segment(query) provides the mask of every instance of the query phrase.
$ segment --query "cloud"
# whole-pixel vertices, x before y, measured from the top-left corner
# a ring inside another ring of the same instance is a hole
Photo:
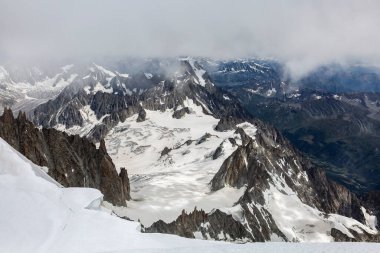
[[[63,1],[53,0],[0,0],[0,58],[7,60],[44,60],[64,58],[119,57],[117,56],[166,57],[182,55],[203,56],[217,58],[254,57],[274,58],[284,62],[293,76],[300,76],[319,65],[331,62],[362,61],[373,64],[380,64],[380,17],[378,13],[380,2],[367,0],[320,0],[316,1],[306,0],[268,0],[264,1],[246,0],[190,0],[69,0]]]

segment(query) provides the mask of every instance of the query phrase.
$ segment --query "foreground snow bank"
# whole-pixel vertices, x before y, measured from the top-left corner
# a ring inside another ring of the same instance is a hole
[[[62,188],[42,171],[39,167],[30,163],[0,138],[0,198],[2,202],[0,210],[0,242],[1,252],[123,252],[273,252],[279,249],[283,252],[342,252],[346,253],[355,252],[380,252],[379,244],[352,243],[348,244],[318,244],[262,243],[241,245],[217,242],[187,239],[169,235],[155,234],[143,234],[139,232],[139,224],[114,217],[104,210],[92,210],[99,207],[102,196],[100,192],[94,189],[76,188]]]

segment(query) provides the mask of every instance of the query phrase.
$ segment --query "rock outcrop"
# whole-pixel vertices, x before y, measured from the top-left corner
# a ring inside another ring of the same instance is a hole
[[[174,221],[170,223],[165,223],[164,221],[160,220],[152,224],[150,227],[141,229],[143,232],[152,233],[160,233],[175,234],[180,236],[189,238],[208,239],[241,242],[252,241],[253,239],[250,233],[248,233],[242,224],[235,220],[232,216],[220,211],[218,209],[210,213],[207,213],[202,210],[198,210],[195,208],[193,212],[187,213],[183,210],[181,215]]]
[[[174,118],[180,119],[181,118],[186,114],[190,114],[190,109],[188,107],[184,107],[184,108],[175,111],[172,116]]]
[[[65,187],[90,187],[99,189],[104,195],[104,200],[111,202],[115,205],[122,206],[126,206],[126,200],[130,199],[129,179],[124,168],[119,176],[111,159],[106,150],[104,140],[101,141],[99,149],[90,141],[77,135],[71,136],[63,132],[52,129],[41,128],[41,130],[35,127],[32,122],[28,121],[24,113],[19,113],[18,117],[14,118],[11,110],[5,109],[4,113],[0,118],[0,137],[6,141],[13,147],[37,165],[46,167],[48,170],[48,174]]]

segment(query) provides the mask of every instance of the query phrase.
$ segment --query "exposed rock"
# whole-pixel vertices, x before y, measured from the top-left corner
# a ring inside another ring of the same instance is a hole
[[[365,219],[363,214],[361,210],[361,202],[354,193],[352,193],[345,187],[327,179],[326,174],[322,169],[311,167],[307,171],[309,178],[312,182],[313,188],[317,194],[314,202],[319,208],[327,213],[337,213],[349,217],[351,217],[365,224]]]
[[[174,221],[170,223],[166,223],[161,220],[154,223],[149,227],[143,229],[143,232],[152,233],[161,233],[174,234],[189,238],[196,238],[195,234],[199,232],[198,238],[219,240],[228,241],[240,241],[244,242],[253,240],[252,236],[249,234],[241,223],[233,219],[233,217],[222,212],[218,209],[208,214],[202,210],[198,211],[195,207],[194,211],[188,214],[183,210],[181,215]]]
[[[178,119],[182,118],[182,117],[186,115],[184,114],[190,114],[190,109],[187,107],[185,107],[179,110],[177,110],[173,113],[172,117]]]
[[[130,192],[130,184],[128,174],[126,169],[121,167],[119,176],[120,176],[123,188],[123,191],[126,199],[129,200],[131,199]]]
[[[334,228],[332,228],[331,231],[331,235],[337,243],[338,242],[374,242],[379,243],[380,241],[380,236],[379,234],[375,235],[369,234],[364,231],[363,233],[357,233],[355,230],[349,229],[348,228],[349,232],[355,237],[351,237],[345,234],[339,230]]]
[[[111,159],[107,152],[104,141],[101,141],[99,149],[90,141],[77,135],[71,136],[53,129],[42,128],[42,130],[37,129],[31,122],[27,120],[24,113],[20,113],[16,119],[14,118],[11,110],[6,109],[0,119],[0,137],[6,141],[13,147],[29,159],[34,163],[40,166],[45,166],[49,169],[48,174],[65,187],[90,187],[99,189],[104,195],[104,200],[108,201],[116,205],[125,206],[127,201],[130,197],[129,192],[129,181],[127,177],[126,171],[119,176]]]
[[[364,204],[364,207],[368,210],[366,211],[372,215],[375,215],[377,219],[377,229],[380,229],[380,190],[378,191],[373,191],[369,192],[362,196],[360,196]]]
[[[225,116],[227,117],[222,117],[219,121],[216,127],[215,128],[216,131],[221,131],[221,132],[230,130],[238,128],[235,126],[240,123],[244,122],[244,119],[237,118],[232,116]]]
[[[220,157],[223,153],[223,149],[222,146],[218,146],[218,147],[213,154],[212,158],[214,159],[212,160],[215,160]]]
[[[166,155],[169,154],[172,149],[171,149],[167,147],[165,147],[161,152],[161,157]]]
[[[242,142],[242,146],[246,146],[250,141],[250,137],[246,134],[242,128],[237,128],[235,132],[235,134],[239,134],[241,137]],[[235,143],[237,142],[234,139]]]
[[[202,144],[204,142],[208,140],[206,139],[209,139],[212,135],[208,133],[204,134],[196,143],[196,145]]]
[[[138,117],[136,121],[138,122],[142,122],[145,121],[146,117],[146,111],[143,109],[141,109],[138,114]]]
[[[224,161],[220,169],[213,178],[211,182],[211,188],[214,192],[224,187],[226,184],[231,186],[240,188],[241,187],[248,183],[248,170],[247,166],[248,166],[246,158],[247,154],[246,151],[247,147],[241,146],[229,157]]]

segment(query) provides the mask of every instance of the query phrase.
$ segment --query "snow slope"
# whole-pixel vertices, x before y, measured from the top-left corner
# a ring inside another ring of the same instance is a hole
[[[62,188],[45,174],[38,166],[34,165],[19,154],[4,141],[0,138],[0,196],[3,204],[0,210],[0,243],[2,252],[141,252],[272,252],[279,248],[284,252],[365,252],[378,252],[379,248],[378,244],[281,244],[277,243],[259,244],[247,244],[241,245],[218,242],[187,239],[169,235],[157,234],[143,234],[138,231],[138,223],[127,221],[113,216],[105,209],[100,206],[102,196],[100,192],[94,189],[82,188]]]
[[[136,122],[137,115],[132,116],[112,129],[105,139],[107,149],[117,168],[127,167],[130,179],[132,200],[128,202],[128,208],[123,210],[117,209],[118,214],[136,220],[140,219],[143,224],[148,226],[159,219],[169,222],[175,220],[182,210],[192,211],[195,207],[209,212],[214,208],[231,207],[244,192],[245,188],[239,189],[228,187],[216,192],[210,192],[209,183],[224,161],[237,147],[232,145],[228,138],[235,138],[237,143],[241,142],[240,135],[235,135],[234,131],[218,132],[213,129],[219,120],[203,113],[201,107],[194,104],[192,100],[188,99],[185,104],[193,112],[180,119],[172,118],[173,110],[159,111],[152,111],[146,110],[147,116],[145,122]],[[214,160],[213,155],[218,147],[222,148],[222,154]],[[168,154],[160,156],[165,147],[172,149]],[[207,138],[203,137],[207,134],[211,135]],[[190,144],[185,142],[193,140]]]
[[[245,223],[239,207],[234,205],[244,193],[246,187],[236,188],[226,187],[214,192],[210,191],[209,183],[224,162],[238,147],[232,145],[229,139],[234,139],[237,144],[241,144],[240,136],[232,131],[218,132],[213,129],[219,120],[211,116],[204,114],[201,107],[194,104],[192,100],[188,99],[185,104],[192,112],[180,119],[172,118],[173,110],[159,111],[152,111],[146,110],[146,120],[142,122],[136,122],[137,115],[132,116],[112,129],[105,138],[108,151],[117,167],[127,167],[130,179],[132,200],[128,202],[128,208],[119,208],[111,207],[118,215],[141,221],[144,226],[149,226],[154,222],[160,219],[166,222],[170,222],[176,219],[183,209],[189,212],[196,208],[210,212],[214,209],[220,209],[227,213],[231,213],[236,220]],[[284,178],[272,175],[274,182],[269,190],[264,193],[266,206],[260,207],[258,203],[253,204],[260,208],[265,213],[264,209],[270,212],[279,228],[290,241],[311,242],[330,242],[334,240],[330,235],[331,228],[335,228],[352,237],[347,228],[353,229],[360,228],[368,233],[373,234],[377,231],[350,218],[332,214],[327,217],[318,210],[303,203],[296,194],[288,187]],[[239,125],[253,140],[256,134],[256,127],[248,123],[243,123]],[[223,151],[219,157],[213,160],[213,156],[219,146]],[[286,172],[286,165],[282,159],[277,162]],[[161,155],[165,147],[171,149],[167,154]],[[307,178],[307,174],[303,172],[300,176]],[[207,132],[209,138],[204,138]],[[369,216],[369,220],[374,218]]]

